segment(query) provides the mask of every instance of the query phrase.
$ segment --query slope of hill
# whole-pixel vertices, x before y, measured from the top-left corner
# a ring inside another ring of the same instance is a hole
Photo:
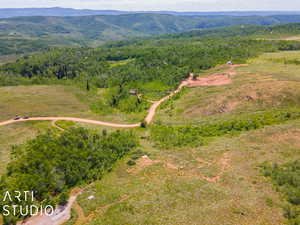
[[[195,28],[201,29],[208,28],[230,26],[240,24],[269,25],[283,23],[300,22],[300,15],[272,16],[265,17],[259,16],[245,16],[241,17],[233,16],[178,16],[159,14],[126,14],[128,15],[106,16],[95,16],[73,17],[19,17],[0,20],[1,35],[11,35],[9,36],[20,35],[26,37],[41,37],[50,36],[54,34],[58,35],[73,34],[80,34],[90,39],[96,39],[101,38],[101,34],[106,30],[118,30],[126,32],[131,31],[146,35],[150,35],[166,33],[180,32],[189,30]],[[94,32],[94,35],[89,34]]]

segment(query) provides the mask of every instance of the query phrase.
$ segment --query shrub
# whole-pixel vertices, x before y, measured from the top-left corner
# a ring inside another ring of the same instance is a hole
[[[136,162],[132,160],[129,160],[127,163],[127,165],[131,166],[136,165]]]

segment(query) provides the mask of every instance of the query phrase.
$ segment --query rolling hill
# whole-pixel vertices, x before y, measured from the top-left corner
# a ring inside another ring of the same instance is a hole
[[[270,25],[294,22],[300,22],[300,15],[255,16],[223,16],[219,15],[211,16],[181,16],[162,14],[140,14],[109,15],[65,17],[49,17],[45,16],[23,17],[17,17],[5,19],[0,19],[0,54],[10,54],[30,52],[30,46],[32,46],[31,52],[51,46],[62,45],[96,46],[107,41],[114,41],[134,38],[149,37],[155,35],[160,35],[170,33],[176,33],[190,31],[195,29],[200,30],[214,28],[231,26],[240,24],[251,25],[261,25],[266,26]]]

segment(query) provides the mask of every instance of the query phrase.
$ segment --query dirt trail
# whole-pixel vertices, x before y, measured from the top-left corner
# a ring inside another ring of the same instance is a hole
[[[44,215],[39,215],[31,217],[23,221],[18,222],[17,225],[60,225],[64,223],[70,219],[71,217],[71,209],[75,202],[76,202],[77,196],[81,194],[82,190],[79,188],[75,188],[71,193],[67,205],[63,207],[55,209],[55,213],[54,214],[50,216]]]
[[[201,164],[199,166],[194,169],[188,170],[179,170],[179,167],[171,163],[165,163],[165,167],[172,170],[178,170],[181,176],[192,177],[197,177],[211,183],[215,183],[219,181],[224,173],[230,168],[230,160],[229,153],[226,152],[220,159],[212,161],[212,162],[199,158],[195,159]],[[211,177],[205,175],[196,170],[200,169],[206,166],[210,167],[214,165],[217,165],[218,167],[219,172],[215,175]]]
[[[57,120],[53,120],[51,124],[52,126],[62,131],[63,131],[65,130],[56,124]]]
[[[0,121],[0,126],[3,126],[14,123],[28,121],[54,121],[53,125],[58,128],[62,129],[56,125],[55,122],[59,120],[78,122],[86,123],[104,126],[120,128],[135,128],[141,126],[141,123],[131,124],[122,124],[106,122],[94,120],[78,118],[70,117],[31,117],[33,118],[14,120],[12,119],[7,121],[1,122]],[[153,104],[150,108],[148,114],[145,119],[145,121],[148,125],[152,121],[155,115],[156,111],[160,104],[167,100],[180,91],[183,87],[188,85],[188,81],[182,81],[178,88],[170,94],[166,96],[160,100],[153,103]]]
[[[169,99],[177,93],[180,92],[183,87],[188,85],[189,80],[191,80],[191,77],[189,77],[188,80],[182,81],[180,85],[179,85],[177,89],[167,96],[164,97],[158,101],[154,102],[154,103],[150,108],[148,114],[145,119],[145,122],[148,124],[150,124],[154,117],[157,109],[160,105],[161,104]]]

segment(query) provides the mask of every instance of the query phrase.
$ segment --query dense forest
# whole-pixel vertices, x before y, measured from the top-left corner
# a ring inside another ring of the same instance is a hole
[[[130,132],[119,131],[108,133],[105,131],[102,133],[81,128],[72,128],[59,135],[50,131],[48,133],[42,134],[24,144],[14,147],[12,151],[12,162],[8,165],[6,174],[0,178],[0,198],[4,199],[3,195],[5,191],[10,191],[11,194],[15,190],[22,191],[35,190],[35,196],[36,204],[49,204],[53,206],[65,204],[67,200],[68,192],[71,188],[77,185],[88,183],[96,179],[100,179],[105,173],[113,168],[115,162],[134,149],[138,146],[138,141],[135,135]],[[10,224],[20,218],[10,216],[5,218],[5,223]],[[0,213],[2,213],[3,205],[12,205],[12,202],[6,202],[0,201]],[[23,200],[22,205],[30,205],[33,203]]]

